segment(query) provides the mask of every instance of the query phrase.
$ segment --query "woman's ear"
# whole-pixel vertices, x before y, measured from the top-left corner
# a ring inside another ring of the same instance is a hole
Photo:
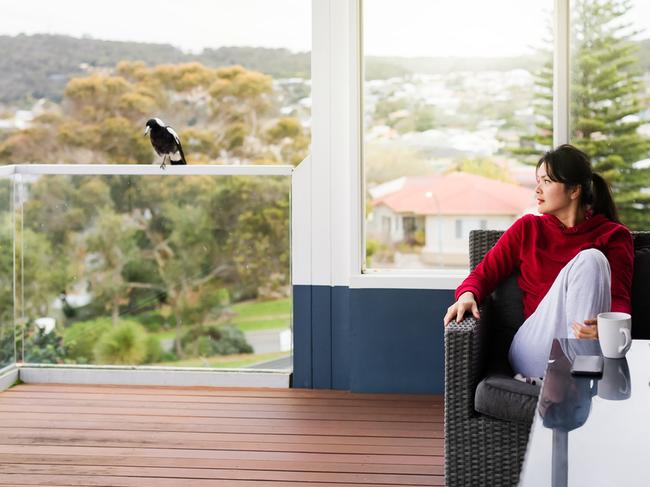
[[[581,194],[583,188],[579,185],[575,185],[577,186],[570,187],[569,191],[570,199],[574,200],[579,198]]]

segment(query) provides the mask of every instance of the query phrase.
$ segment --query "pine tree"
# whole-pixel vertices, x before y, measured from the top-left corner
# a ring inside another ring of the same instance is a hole
[[[632,229],[647,230],[650,225],[650,169],[634,168],[634,163],[650,156],[650,141],[636,131],[642,122],[637,115],[647,107],[648,100],[643,98],[643,82],[638,67],[637,45],[630,39],[635,34],[623,20],[623,16],[629,13],[632,6],[630,0],[574,0],[571,15],[571,33],[570,142],[590,155],[595,170],[606,178],[611,184],[622,222]],[[527,138],[537,146],[550,147],[552,143],[551,123],[552,119],[552,66],[548,64],[537,74],[535,108],[538,119],[536,126],[538,133]]]

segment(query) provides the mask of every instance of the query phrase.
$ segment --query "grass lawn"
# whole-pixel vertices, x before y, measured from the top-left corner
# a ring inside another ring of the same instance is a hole
[[[289,315],[291,310],[291,298],[283,298],[281,299],[266,301],[247,301],[238,303],[232,306],[232,310],[238,315],[237,318],[242,319],[256,318],[260,316],[277,315]]]
[[[234,304],[231,310],[237,314],[233,319],[232,323],[243,331],[253,331],[271,329],[285,329],[290,327],[291,305],[290,297],[271,301],[250,301]]]
[[[286,329],[290,327],[290,320],[292,303],[290,298],[284,298],[282,299],[267,301],[248,301],[235,304],[231,308],[236,315],[232,320],[232,324],[244,332],[275,329]],[[151,334],[162,340],[175,338],[175,330],[164,330]]]
[[[273,352],[275,353],[257,354],[238,354],[223,356],[217,356],[202,358],[195,358],[177,361],[156,363],[155,365],[164,366],[194,367],[229,368],[239,368],[265,361],[287,356],[290,354],[287,352]]]

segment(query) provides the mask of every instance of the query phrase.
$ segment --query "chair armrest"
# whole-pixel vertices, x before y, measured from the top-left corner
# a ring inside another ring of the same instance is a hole
[[[483,337],[481,321],[471,317],[466,317],[459,323],[452,321],[445,330],[445,414],[449,416],[459,416],[463,418],[468,418],[476,415],[474,408],[474,398],[476,386],[481,379],[480,375],[482,371],[481,342]]]

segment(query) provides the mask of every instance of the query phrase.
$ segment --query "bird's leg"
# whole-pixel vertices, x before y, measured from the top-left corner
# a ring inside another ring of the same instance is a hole
[[[164,156],[163,154],[163,159],[161,164],[160,167],[163,170],[165,170],[166,166],[166,160],[168,156],[166,153]]]

